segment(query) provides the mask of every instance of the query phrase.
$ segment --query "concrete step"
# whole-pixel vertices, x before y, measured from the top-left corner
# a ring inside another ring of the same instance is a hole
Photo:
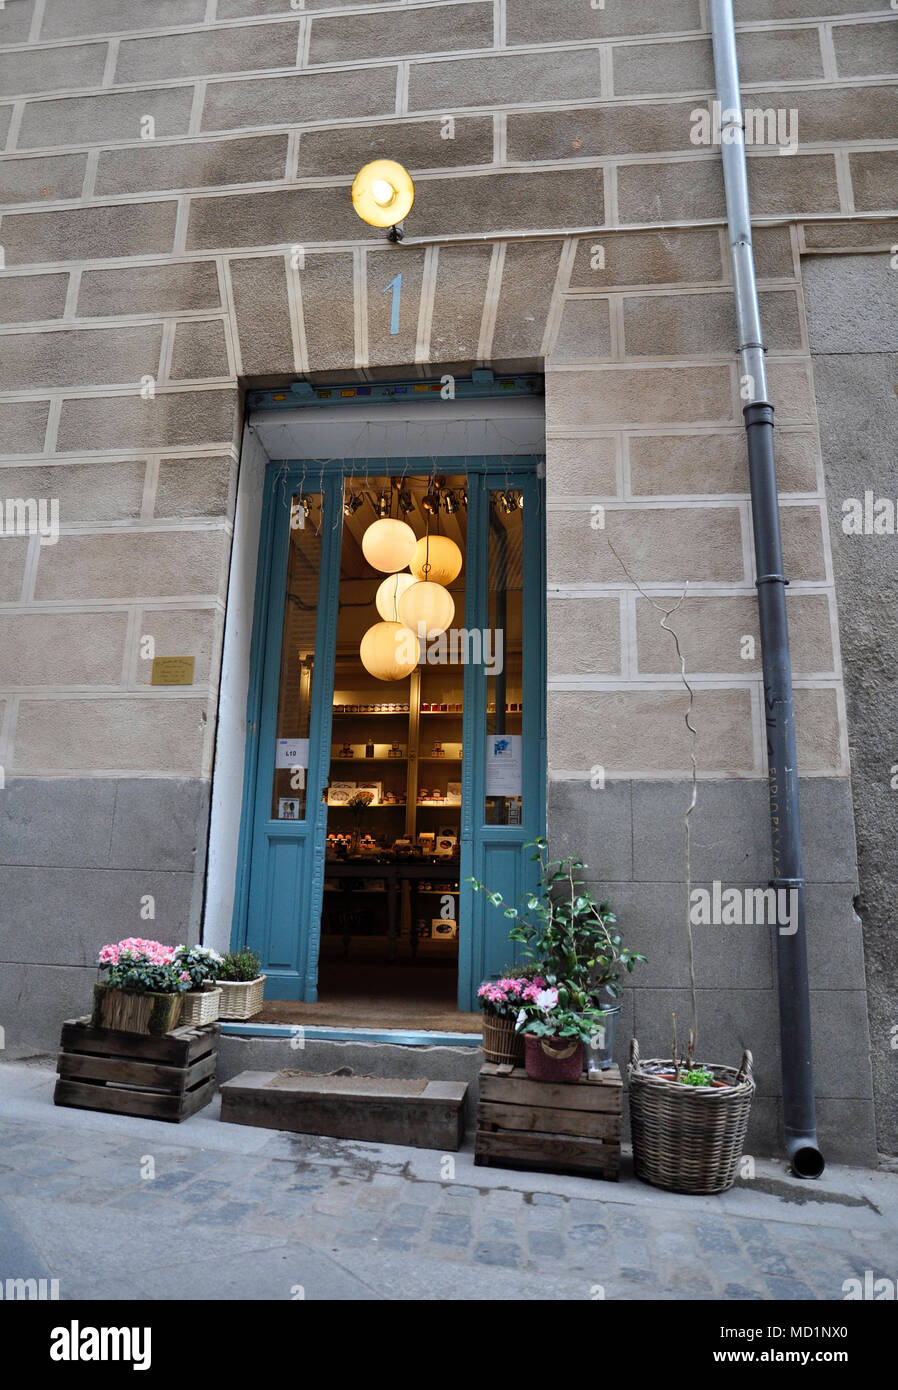
[[[464,1108],[467,1086],[464,1082],[351,1075],[316,1075],[287,1070],[280,1072],[244,1071],[221,1086],[221,1121],[310,1134],[449,1151],[459,1150],[464,1132]]]
[[[447,1044],[443,1042],[413,1045],[379,1041],[336,1040],[302,1036],[298,1037],[265,1035],[253,1036],[229,1035],[224,1029],[219,1044],[218,1082],[224,1082],[246,1071],[278,1072],[288,1070],[318,1075],[342,1074],[414,1080],[466,1082],[465,1120],[469,1129],[475,1125],[478,1075],[484,1055],[479,1047]]]

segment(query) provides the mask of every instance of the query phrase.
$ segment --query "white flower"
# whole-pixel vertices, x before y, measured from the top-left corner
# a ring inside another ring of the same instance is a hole
[[[547,1013],[556,1006],[558,999],[558,993],[557,989],[552,988],[541,991],[538,995],[535,1002],[538,1009],[545,1013]]]
[[[526,1019],[527,1015],[525,1009],[521,1009],[517,1016],[515,1027],[516,1031],[521,1028],[522,1024]]]

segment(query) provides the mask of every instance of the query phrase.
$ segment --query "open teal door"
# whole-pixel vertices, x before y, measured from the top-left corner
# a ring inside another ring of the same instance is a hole
[[[317,996],[318,940],[323,884],[327,808],[322,799],[328,777],[342,513],[342,475],[316,473],[312,492],[304,484],[309,469],[270,464],[266,478],[253,644],[244,804],[245,842],[238,871],[235,938],[259,954],[266,977],[267,998],[314,1001]]]
[[[484,661],[466,666],[461,843],[459,1008],[476,1008],[476,990],[482,979],[497,978],[515,957],[508,939],[509,921],[466,881],[472,876],[514,904],[537,884],[537,868],[528,845],[545,833],[546,723],[545,588],[545,525],[542,481],[535,467],[515,459],[513,469],[491,469],[469,479],[467,626],[481,629]]]

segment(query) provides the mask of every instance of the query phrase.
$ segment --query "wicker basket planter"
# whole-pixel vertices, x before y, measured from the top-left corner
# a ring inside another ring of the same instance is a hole
[[[202,991],[189,991],[182,996],[183,1002],[182,1025],[187,1026],[200,1026],[217,1021],[220,1015],[221,990],[208,981]]]
[[[483,1012],[482,1018],[483,1036],[483,1051],[486,1062],[501,1065],[523,1066],[525,1053],[523,1036],[515,1032],[515,1019],[510,1017],[501,1017]]]
[[[744,1052],[740,1069],[705,1063],[716,1081],[728,1083],[722,1087],[700,1088],[685,1085],[653,1073],[652,1069],[667,1068],[673,1071],[673,1062],[655,1060],[641,1061],[636,1039],[632,1040],[629,1067],[629,1098],[635,1175],[647,1183],[672,1191],[694,1194],[712,1194],[726,1191],[733,1186],[743,1148],[755,1086],[753,1078],[751,1052]]]
[[[225,1020],[246,1020],[258,1014],[262,1010],[266,976],[263,974],[250,981],[231,981],[215,980],[215,986],[222,992],[218,1017]]]
[[[560,1083],[577,1083],[583,1072],[584,1044],[563,1038],[540,1038],[527,1034],[525,1038],[525,1066],[527,1075],[533,1080]]]
[[[124,1032],[157,1036],[167,1033],[178,1027],[181,1020],[183,995],[178,994],[152,993],[115,989],[98,982],[94,987],[94,1006],[90,1026]]]

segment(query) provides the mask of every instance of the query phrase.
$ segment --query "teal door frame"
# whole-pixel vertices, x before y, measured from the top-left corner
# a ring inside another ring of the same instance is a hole
[[[428,458],[337,459],[270,462],[266,471],[250,658],[245,766],[231,949],[246,945],[260,954],[268,998],[316,1001],[328,805],[321,798],[329,775],[344,484],[351,477],[431,474],[435,460]],[[508,921],[463,881],[471,874],[513,901],[535,884],[534,867],[523,847],[545,831],[546,764],[545,597],[545,507],[537,457],[440,457],[439,473],[468,475],[468,514],[465,627],[482,631],[488,627],[489,491],[514,489],[523,493],[523,746],[522,825],[496,826],[485,824],[486,669],[469,663],[464,669],[458,1000],[460,1009],[476,1008],[476,990],[482,978],[497,975],[513,955],[507,940]],[[322,535],[305,815],[300,822],[271,819],[291,500],[302,491],[322,496]]]

